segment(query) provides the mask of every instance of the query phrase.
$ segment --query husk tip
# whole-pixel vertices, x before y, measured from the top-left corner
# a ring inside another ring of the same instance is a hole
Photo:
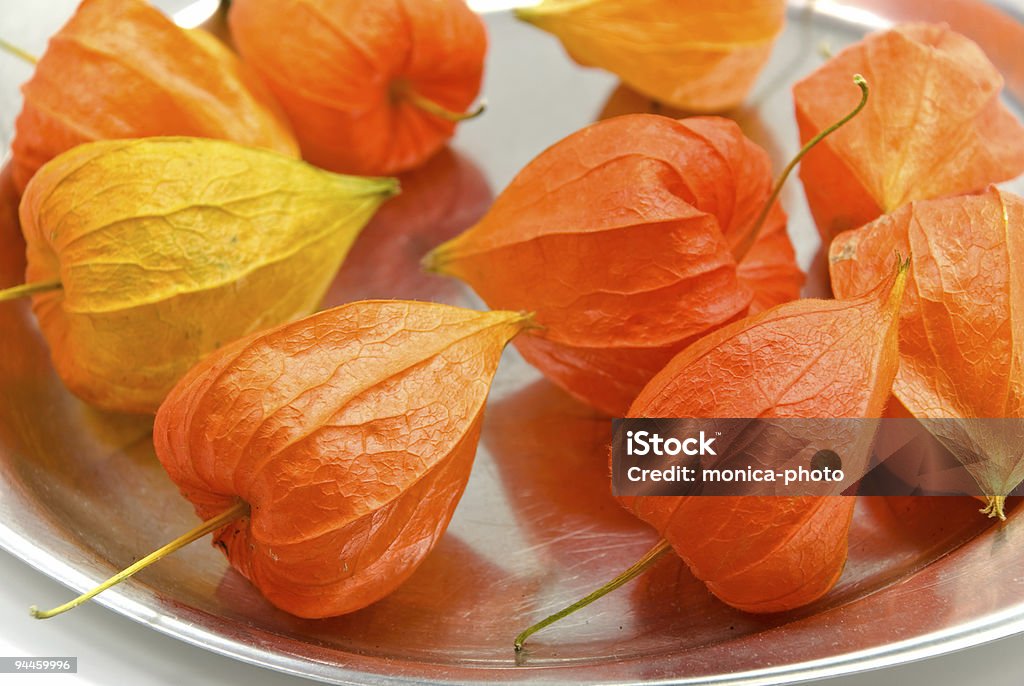
[[[896,268],[897,274],[903,274],[910,270],[911,260],[910,256],[905,257],[898,249],[893,252],[896,260]]]
[[[444,274],[443,268],[447,261],[444,254],[444,249],[447,244],[443,244],[428,252],[420,261],[420,265],[422,270],[428,273],[440,275]]]
[[[509,323],[513,324],[517,329],[517,334],[526,331],[544,330],[546,327],[536,321],[536,312],[524,310],[507,310],[502,312]]]
[[[529,4],[523,5],[513,9],[514,16],[520,20],[533,25],[543,30],[549,30],[547,26],[552,18],[556,19],[565,13],[567,8],[556,2],[552,3],[547,0],[533,0]]]
[[[398,178],[390,177],[385,177],[381,179],[382,185],[382,189],[381,193],[385,199],[397,196],[402,193],[401,183]]]
[[[532,5],[530,6],[517,7],[513,9],[514,16],[519,20],[533,24],[538,16],[537,5]]]
[[[989,518],[997,518],[1002,521],[1006,521],[1005,507],[1005,496],[997,496],[987,495],[987,506],[979,510],[982,514],[987,514]]]
[[[888,300],[888,307],[895,311],[899,311],[902,305],[903,299],[906,289],[910,265],[910,258],[904,259],[898,251],[895,253],[896,261],[896,266],[895,273],[879,284],[878,288],[883,288],[885,283],[891,283]]]
[[[522,310],[517,313],[518,318],[517,321],[521,323],[521,330],[527,331],[530,330],[542,330],[547,328],[538,322],[536,312]]]

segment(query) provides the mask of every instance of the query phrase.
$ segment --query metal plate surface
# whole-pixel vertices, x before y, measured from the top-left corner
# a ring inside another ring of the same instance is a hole
[[[539,635],[517,662],[510,645],[518,630],[586,593],[638,558],[654,542],[653,532],[620,509],[609,494],[606,457],[611,423],[554,389],[510,349],[495,380],[473,476],[448,532],[415,575],[393,595],[368,609],[334,620],[300,620],[272,608],[211,546],[195,543],[95,601],[162,633],[249,662],[334,683],[486,683],[505,682],[765,684],[791,682],[882,666],[945,652],[1024,630],[1024,517],[1018,507],[1003,526],[994,526],[978,514],[976,501],[958,498],[862,498],[856,508],[846,569],[836,588],[820,601],[795,613],[749,616],[719,604],[677,559],[664,559],[644,577]],[[75,590],[88,587],[195,524],[194,515],[155,461],[146,419],[99,413],[71,396],[56,377],[27,303],[0,304],[0,546]],[[499,12],[486,14],[492,42],[485,90],[490,111],[462,127],[453,148],[403,180],[405,191],[366,229],[330,291],[328,305],[364,297],[419,297],[477,307],[482,305],[458,283],[419,273],[417,263],[423,252],[473,223],[518,170],[544,147],[601,116],[653,108],[650,102],[618,86],[610,75],[572,65],[554,39]],[[822,1],[791,6],[788,26],[747,105],[729,115],[770,152],[777,170],[797,148],[789,85],[823,61],[822,47],[835,51],[872,29],[903,19],[945,20],[980,43],[1007,76],[1008,98],[1017,112],[1024,89],[1024,63],[1018,58],[1024,27],[995,8],[966,0],[892,2],[863,0],[855,4]],[[819,245],[796,180],[783,195],[802,266],[809,269],[808,294],[824,292]],[[5,176],[0,204],[0,286],[15,284],[23,278],[24,248],[16,222],[15,199]],[[70,1],[20,6],[17,21],[27,44],[60,24],[46,7],[70,10]],[[6,126],[18,106],[10,94],[29,71],[6,65],[0,71]]]

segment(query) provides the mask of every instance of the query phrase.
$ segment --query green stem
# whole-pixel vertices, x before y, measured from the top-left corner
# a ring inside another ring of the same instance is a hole
[[[779,195],[783,186],[794,168],[807,153],[826,137],[840,128],[856,116],[867,104],[869,93],[868,84],[861,74],[855,74],[852,81],[861,89],[861,99],[857,106],[847,115],[829,127],[819,133],[808,142],[787,165],[776,183],[768,200],[762,209],[751,229],[744,238],[734,249],[733,253],[737,262],[743,259],[755,242],[768,215]]]
[[[204,522],[192,530],[143,558],[110,578],[95,588],[60,606],[47,611],[41,611],[35,606],[30,607],[30,614],[37,619],[46,619],[63,613],[74,608],[129,577],[153,563],[208,534],[213,532],[246,515],[250,511],[247,503],[240,501],[220,514]]]
[[[666,540],[662,540],[635,563],[616,577],[588,595],[569,606],[551,615],[523,631],[515,638],[514,645],[515,652],[521,652],[524,643],[531,635],[561,619],[590,604],[627,583],[647,570],[663,555],[672,549]]]
[[[464,113],[456,112],[448,109],[431,100],[424,97],[413,90],[407,89],[401,95],[416,107],[428,113],[451,122],[459,122],[474,118],[482,114],[486,108],[486,104],[483,100],[472,110]]]
[[[38,282],[19,285],[6,289],[0,291],[0,302],[18,299],[38,293],[62,289],[63,285],[58,279],[52,281]]]
[[[38,64],[38,58],[25,50],[1,38],[0,39],[0,49],[19,58],[32,65]]]

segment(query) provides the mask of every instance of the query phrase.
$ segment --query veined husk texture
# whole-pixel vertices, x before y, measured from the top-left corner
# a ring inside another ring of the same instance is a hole
[[[59,281],[63,288],[33,296],[33,306],[59,375],[76,395],[105,409],[153,413],[175,382],[204,355],[244,335],[311,313],[318,305],[353,240],[381,203],[398,189],[395,180],[339,176],[269,151],[209,139],[156,138],[94,142],[64,153],[40,169],[27,188],[19,210],[28,249],[27,283]]]

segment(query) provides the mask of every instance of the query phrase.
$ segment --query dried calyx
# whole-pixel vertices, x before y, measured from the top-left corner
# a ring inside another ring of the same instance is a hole
[[[769,157],[731,121],[711,116],[677,120],[646,113],[612,118],[583,129],[547,149],[520,172],[480,222],[461,235],[434,249],[424,260],[424,268],[463,279],[493,308],[534,310],[542,328],[515,341],[524,358],[573,395],[611,416],[621,416],[643,386],[678,352],[703,335],[740,318],[798,297],[803,279],[786,232],[785,217],[777,200],[782,183],[806,150],[855,117],[868,99],[868,87],[862,76],[853,79],[862,94],[857,106],[803,149],[773,187]],[[551,257],[572,254],[572,260]]]
[[[309,314],[316,309],[354,239],[384,201],[399,190],[395,179],[339,176],[272,152],[211,139],[150,138],[86,143],[58,156],[35,174],[21,201],[20,216],[27,247],[26,284],[0,292],[0,300],[30,296],[57,371],[69,389],[92,404],[115,411],[154,412],[175,382],[202,356],[248,333]]]
[[[847,300],[804,299],[784,304],[714,332],[681,352],[643,390],[630,408],[629,417],[790,417],[801,418],[881,417],[898,367],[897,324],[907,280],[908,263],[904,261],[868,294]],[[744,611],[766,613],[790,610],[817,600],[833,586],[845,566],[847,535],[855,498],[843,496],[721,496],[640,496],[618,497],[625,508],[653,527],[664,540],[630,568],[582,600],[522,632],[514,641],[517,652],[530,634],[587,605],[639,575],[671,548],[719,600]],[[858,436],[859,454],[846,456],[844,463],[869,461],[871,435]]]
[[[249,337],[208,355],[177,384],[159,410],[153,430],[157,458],[204,523],[68,604],[34,615],[43,619],[70,609],[209,532],[230,563],[276,607],[300,617],[319,618],[354,612],[388,595],[413,573],[443,534],[469,478],[490,385],[506,343],[531,323],[529,314],[514,312],[480,312],[434,303],[392,300],[354,302]]]

